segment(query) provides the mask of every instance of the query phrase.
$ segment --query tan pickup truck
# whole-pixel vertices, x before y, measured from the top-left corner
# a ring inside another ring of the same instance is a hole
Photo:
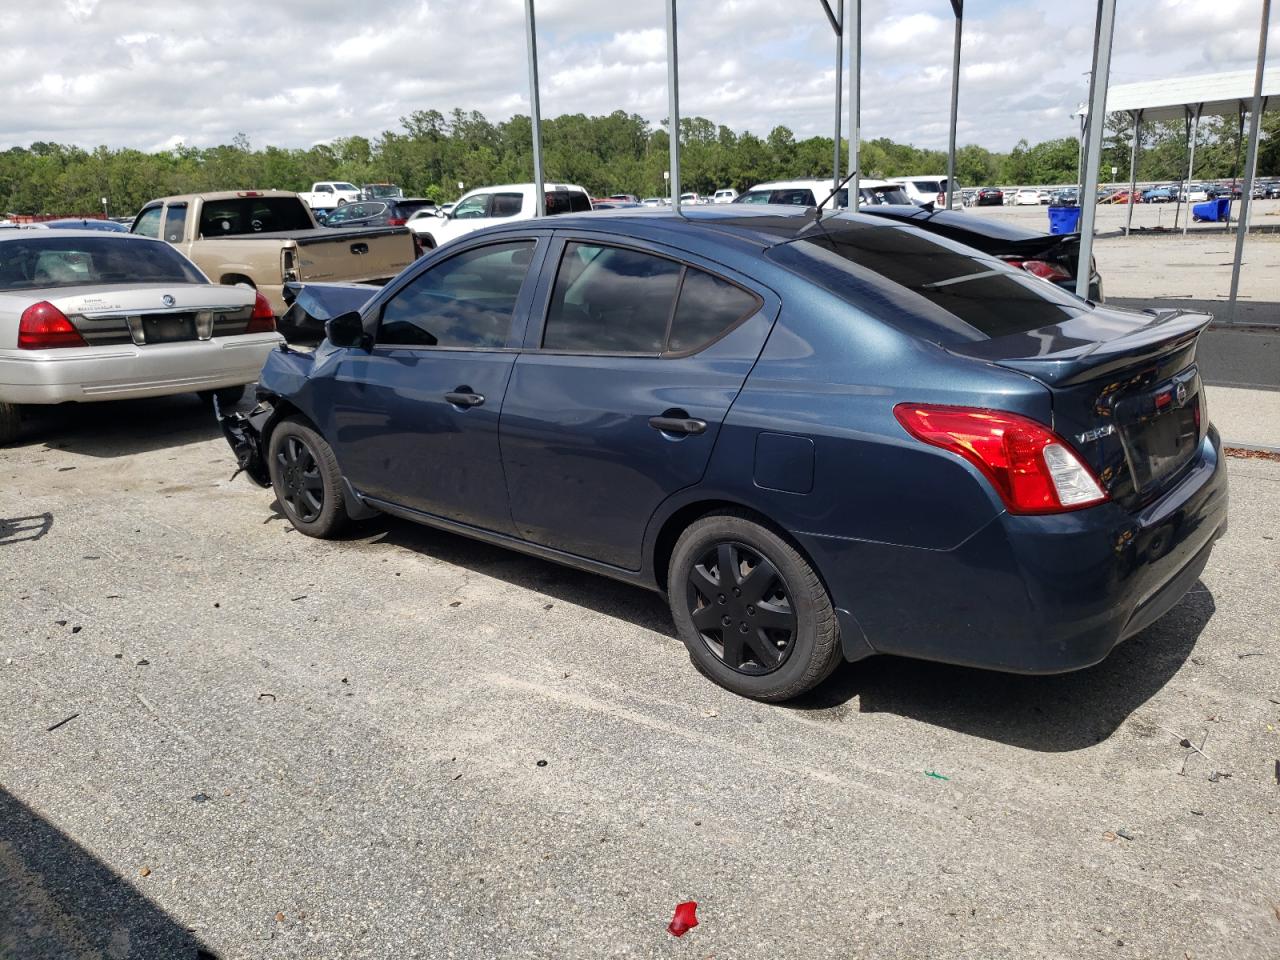
[[[418,256],[412,233],[405,226],[340,229],[320,227],[306,204],[297,194],[281,191],[241,191],[205,193],[161,198],[146,204],[136,217],[130,232],[168,241],[199,266],[212,281],[225,284],[248,283],[264,294],[278,316],[287,310],[282,294],[283,284],[290,281],[383,283],[397,274]]]

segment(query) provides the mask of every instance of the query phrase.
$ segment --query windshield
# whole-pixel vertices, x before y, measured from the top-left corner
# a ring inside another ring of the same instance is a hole
[[[98,237],[73,237],[53,236],[0,242],[0,290],[6,291],[92,285],[110,285],[148,283],[207,283],[206,279],[180,254],[167,244],[136,238],[105,235]]]
[[[200,219],[200,234],[204,237],[232,236],[250,234],[314,229],[314,225],[305,205],[299,198],[284,197],[236,198],[206,201],[202,207]]]
[[[345,182],[335,182],[333,187],[337,190],[344,191],[356,191],[357,188],[353,184]]]
[[[801,239],[773,247],[768,255],[780,264],[856,306],[904,329],[941,341],[973,340],[1021,333],[1064,322],[1087,308],[1085,303],[1049,283],[972,250],[912,228],[864,223],[827,221],[827,227]]]
[[[367,197],[374,199],[394,198],[400,196],[400,188],[394,185],[369,185],[364,188],[364,192]]]

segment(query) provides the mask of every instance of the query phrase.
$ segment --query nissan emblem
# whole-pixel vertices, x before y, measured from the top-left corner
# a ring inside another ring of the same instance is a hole
[[[167,307],[173,307],[176,302],[175,298],[169,294],[165,294],[162,298],[162,303]],[[1182,391],[1185,395],[1185,390]]]
[[[1179,407],[1181,407],[1185,405],[1188,396],[1187,389],[1184,383],[1179,383],[1176,385],[1175,396],[1176,402]]]

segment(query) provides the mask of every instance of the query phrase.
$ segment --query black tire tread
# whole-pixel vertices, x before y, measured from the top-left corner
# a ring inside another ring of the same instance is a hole
[[[5,445],[17,439],[21,429],[21,411],[17,404],[5,402],[0,402],[0,445]]]
[[[784,535],[752,513],[742,510],[725,509],[706,514],[685,528],[672,551],[667,581],[670,586],[680,582],[675,571],[675,561],[680,556],[683,543],[703,527],[720,520],[728,520],[747,525],[748,531],[758,536],[763,533],[773,549],[782,554],[800,570],[801,582],[789,584],[796,593],[804,593],[812,603],[815,621],[814,648],[804,672],[783,686],[766,692],[742,694],[764,702],[780,702],[792,699],[812,689],[828,677],[840,662],[840,643],[838,623],[826,588],[807,560]],[[698,670],[714,682],[721,683],[714,675],[705,670],[697,657],[691,657]],[[678,596],[673,587],[671,597]]]
[[[268,447],[268,467],[280,507],[295,528],[304,535],[319,539],[332,539],[345,528],[349,520],[345,505],[342,475],[331,447],[317,431],[302,417],[292,416],[281,420],[271,432]],[[325,484],[325,500],[319,517],[311,523],[305,523],[293,517],[280,494],[276,481],[275,460],[278,439],[294,431],[303,438],[315,453],[320,472]]]

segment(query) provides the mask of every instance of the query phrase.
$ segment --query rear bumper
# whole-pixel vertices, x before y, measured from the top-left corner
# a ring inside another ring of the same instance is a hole
[[[284,339],[275,332],[198,341],[144,346],[124,345],[32,351],[0,350],[0,401],[21,404],[53,404],[65,402],[90,402],[203,391],[244,384],[256,380],[266,358]]]
[[[1056,516],[1001,516],[954,549],[934,551],[807,535],[800,538],[818,562],[838,606],[850,610],[874,651],[1020,673],[1060,673],[1087,667],[1104,659],[1117,644],[1148,626],[1177,604],[1195,583],[1227,523],[1227,483],[1218,434],[1211,429],[1195,462],[1175,488],[1135,514],[1113,504]]]

